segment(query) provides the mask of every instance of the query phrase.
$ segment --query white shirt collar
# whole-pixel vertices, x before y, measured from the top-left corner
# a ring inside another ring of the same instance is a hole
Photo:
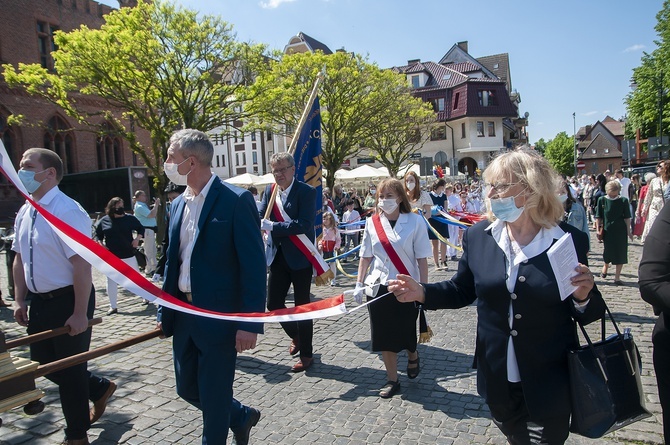
[[[51,202],[57,195],[59,193],[59,189],[58,186],[55,186],[47,192],[38,202],[42,205],[44,205],[48,206]]]
[[[548,229],[543,227],[540,230],[529,244],[521,249],[519,253],[514,256],[514,265],[520,264],[524,261],[539,255],[545,251],[553,244],[553,240],[559,239],[565,232],[557,225]],[[485,230],[490,230],[494,239],[503,252],[510,257],[511,249],[511,242],[504,222],[500,220],[496,220],[488,226]]]
[[[204,199],[207,195],[211,187],[216,176],[213,172],[211,177],[205,186],[198,195],[195,195],[193,189],[188,185],[186,189],[183,194],[185,200],[192,200],[200,196]]]

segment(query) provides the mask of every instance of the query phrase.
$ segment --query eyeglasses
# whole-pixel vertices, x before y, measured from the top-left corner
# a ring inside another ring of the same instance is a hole
[[[283,175],[286,171],[293,167],[294,166],[287,166],[289,167],[279,168],[281,169],[272,170],[271,174],[272,173],[275,176],[279,175]]]
[[[520,184],[520,182],[514,183],[504,183],[501,182],[497,183],[484,183],[484,186],[487,187],[493,188],[498,194],[503,194],[509,190],[509,189],[515,185]]]

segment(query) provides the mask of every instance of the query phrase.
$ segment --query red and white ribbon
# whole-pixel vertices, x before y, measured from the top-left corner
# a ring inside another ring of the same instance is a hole
[[[343,314],[347,312],[343,295],[337,296],[292,308],[283,309],[262,313],[222,313],[196,307],[169,294],[154,285],[142,275],[88,236],[78,231],[49,212],[32,199],[19,179],[10,159],[0,139],[0,167],[3,173],[17,188],[27,200],[51,226],[64,243],[90,264],[119,285],[142,298],[160,305],[182,312],[222,320],[260,323],[307,320]]]

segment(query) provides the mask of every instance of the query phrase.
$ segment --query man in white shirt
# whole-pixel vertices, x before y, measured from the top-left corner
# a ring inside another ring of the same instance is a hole
[[[264,312],[266,285],[266,268],[257,207],[250,192],[224,182],[211,171],[213,145],[205,133],[190,128],[172,134],[163,171],[174,184],[187,186],[186,190],[171,203],[169,235],[164,286],[165,291],[198,308],[225,313]],[[232,396],[237,354],[255,347],[258,334],[264,332],[262,323],[224,321],[159,307],[158,324],[166,336],[173,336],[173,352],[177,393],[185,400],[200,410],[203,417],[203,444],[226,443],[229,429],[233,432],[235,444],[248,444],[251,428],[257,424],[261,414],[259,410],[243,405]]]
[[[623,171],[619,169],[615,171],[615,176],[616,180],[620,183],[621,187],[620,196],[624,197],[630,201],[629,191],[629,187],[631,183],[630,179],[624,176]]]
[[[90,345],[91,333],[88,323],[95,309],[95,298],[90,265],[66,245],[56,234],[50,224],[27,202],[19,211],[15,223],[15,238],[12,249],[16,254],[13,270],[15,285],[15,304],[14,317],[19,324],[27,327],[28,335],[64,326],[70,327],[69,335],[63,335],[31,344],[30,349],[32,359],[44,364],[87,351]],[[45,376],[59,386],[60,399],[66,423],[64,444],[79,445],[88,444],[87,430],[104,412],[109,398],[116,389],[116,385],[108,380],[93,375],[87,371],[87,363],[82,363]],[[91,236],[91,222],[89,216],[79,204],[61,192],[58,187],[63,175],[62,161],[55,152],[42,148],[31,148],[24,153],[20,163],[19,178],[32,196],[43,208],[84,234]],[[89,411],[88,399],[94,402],[93,408]],[[27,306],[27,296],[31,299],[30,311]]]

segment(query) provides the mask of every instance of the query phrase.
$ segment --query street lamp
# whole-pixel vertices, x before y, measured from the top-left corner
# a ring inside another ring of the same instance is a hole
[[[575,177],[576,177],[578,173],[577,164],[577,153],[576,132],[576,114],[574,111],[572,115],[573,119],[573,151],[574,171]]]

